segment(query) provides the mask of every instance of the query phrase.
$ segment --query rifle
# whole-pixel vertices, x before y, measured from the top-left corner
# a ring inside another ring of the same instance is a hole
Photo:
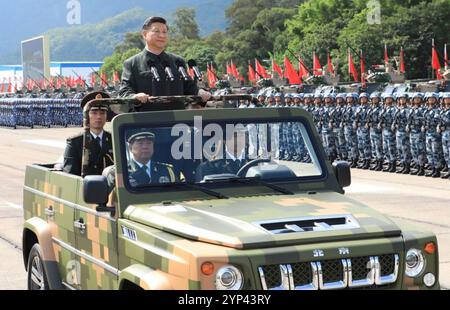
[[[87,90],[89,87],[84,79],[79,75],[72,69],[72,71],[76,76],[79,80],[80,78]]]
[[[310,72],[312,72],[310,68],[305,65],[303,61],[300,61],[300,58],[302,58],[298,56],[288,48],[289,54],[290,52],[292,56],[293,55],[296,59],[298,59],[301,64],[301,66],[302,64],[307,71],[309,73],[307,74],[314,75]],[[299,55],[302,56],[304,55]]]
[[[50,83],[48,84],[53,86],[53,82],[46,78],[44,74],[40,73],[40,74],[44,79],[47,83]]]
[[[110,87],[108,81],[105,81],[99,73],[92,68],[90,68],[95,75],[98,76],[103,83],[107,85],[106,86],[109,88]]]

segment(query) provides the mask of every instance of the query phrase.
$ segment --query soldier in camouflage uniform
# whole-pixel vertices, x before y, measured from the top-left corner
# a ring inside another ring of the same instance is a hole
[[[393,130],[396,130],[396,135],[397,151],[400,156],[401,163],[403,168],[396,173],[409,174],[411,171],[411,160],[410,137],[409,132],[406,131],[406,126],[407,128],[409,118],[410,110],[407,106],[408,96],[406,93],[398,93],[397,98],[398,110],[394,117]]]
[[[370,98],[371,102],[371,106],[368,112],[367,119],[367,125],[370,129],[371,150],[376,160],[376,164],[369,170],[379,171],[383,171],[383,164],[384,160],[383,155],[382,134],[382,130],[378,126],[381,121],[381,114],[383,109],[380,104],[381,100],[381,95],[377,92],[371,94]]]
[[[367,120],[369,108],[368,101],[369,103],[369,95],[366,93],[361,93],[359,97],[359,102],[360,104],[356,110],[355,119],[357,130],[358,147],[359,155],[363,160],[363,164],[357,167],[366,170],[370,168],[370,164],[372,155],[370,138],[370,134],[369,127],[365,125],[367,125]]]
[[[426,148],[427,156],[430,167],[433,170],[427,174],[424,176],[436,178],[440,177],[441,166],[440,155],[442,151],[441,135],[437,131],[440,120],[440,112],[437,106],[438,100],[438,94],[434,93],[428,93],[424,96],[427,103],[427,109],[424,114],[425,124],[422,128],[422,132],[426,132]]]
[[[303,108],[302,99],[302,94],[294,94],[293,97],[293,102],[292,106],[295,107],[299,108]]]
[[[316,126],[316,128],[320,136],[322,136],[320,134],[322,131],[322,127],[321,116],[323,112],[322,101],[322,95],[320,94],[315,94],[314,97],[314,106],[312,109],[313,119]],[[323,139],[321,139],[323,144],[325,144],[324,143]]]
[[[305,110],[311,113],[312,114],[314,107],[312,103],[313,103],[313,99],[312,101],[313,95],[308,93],[304,95],[304,106]]]
[[[279,155],[278,159],[285,160],[289,159],[288,158],[288,128],[286,123],[282,123],[284,124],[277,124],[273,125],[273,130],[277,130],[278,127],[279,135]],[[283,94],[279,92],[274,95],[275,101],[275,106],[273,107],[282,108],[280,107],[285,107],[284,101]]]
[[[395,99],[395,95],[391,94],[383,93],[382,97],[384,101],[384,108],[381,114],[380,121],[380,127],[383,131],[383,144],[384,154],[388,160],[389,166],[385,169],[383,171],[392,173],[396,172],[397,163],[396,148],[396,141],[395,132],[392,127],[397,108],[393,105]]]
[[[325,108],[324,106],[323,111],[321,118],[322,128],[322,140],[324,141],[324,145],[325,149],[330,161],[333,162],[337,159],[337,148],[336,137],[333,130],[333,115],[337,109],[334,105],[335,96],[333,94],[329,94],[324,97]]]
[[[408,119],[408,123],[406,128],[406,132],[410,132],[410,142],[412,155],[416,166],[417,170],[410,173],[412,175],[424,176],[425,174],[426,145],[425,140],[425,133],[421,131],[424,124],[424,114],[425,110],[422,106],[424,94],[420,93],[414,93],[412,96],[413,107],[410,114]]]
[[[333,126],[333,130],[338,143],[338,154],[340,160],[348,160],[348,156],[347,145],[345,138],[345,133],[343,119],[343,115],[346,108],[345,93],[339,93],[336,97],[336,109],[334,113],[332,118]]]
[[[358,150],[358,144],[356,132],[356,127],[355,118],[357,106],[356,105],[359,96],[355,93],[347,93],[346,96],[346,101],[347,105],[343,113],[342,121],[344,126],[344,131],[345,139],[347,143],[347,151],[349,152],[351,161],[351,168],[356,168],[358,164],[359,157]]]
[[[441,115],[440,122],[440,127],[442,134],[442,145],[445,158],[448,170],[449,170],[446,174],[441,177],[444,179],[450,179],[450,94],[449,92],[443,94],[443,100],[445,105],[445,109]]]
[[[443,167],[441,171],[442,172],[446,173],[450,171],[449,170],[447,166],[447,156],[445,148],[443,146],[443,150],[441,153],[441,166]],[[446,105],[444,101],[444,96],[446,96],[446,94],[445,92],[441,92],[439,93],[440,103],[440,117],[442,120],[443,115],[446,111]],[[441,130],[441,131],[442,143],[443,141],[443,131],[445,130]]]

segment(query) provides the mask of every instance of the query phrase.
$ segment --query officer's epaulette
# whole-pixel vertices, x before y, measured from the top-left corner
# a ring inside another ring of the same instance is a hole
[[[73,140],[78,138],[83,137],[84,133],[79,133],[68,137],[67,140]]]
[[[155,162],[156,165],[161,165],[169,168],[173,168],[173,165],[165,163]]]

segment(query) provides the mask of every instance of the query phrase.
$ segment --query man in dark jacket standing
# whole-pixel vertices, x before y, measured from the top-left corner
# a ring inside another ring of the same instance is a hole
[[[146,43],[145,49],[140,53],[125,61],[123,68],[122,81],[119,93],[120,97],[132,98],[136,99],[142,103],[146,103],[151,96],[200,95],[205,102],[212,96],[207,92],[198,88],[196,82],[182,72],[186,67],[185,61],[180,57],[165,51],[169,41],[169,28],[165,19],[161,17],[149,17],[144,23],[142,30],[142,35]]]

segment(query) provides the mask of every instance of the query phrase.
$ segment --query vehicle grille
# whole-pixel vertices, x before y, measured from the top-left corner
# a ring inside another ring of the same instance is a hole
[[[263,289],[268,290],[280,290],[284,289],[307,290],[329,289],[362,288],[376,288],[394,284],[397,280],[399,267],[399,254],[386,254],[388,255],[368,256],[312,262],[305,262],[277,265],[268,265],[259,267],[258,269]]]

